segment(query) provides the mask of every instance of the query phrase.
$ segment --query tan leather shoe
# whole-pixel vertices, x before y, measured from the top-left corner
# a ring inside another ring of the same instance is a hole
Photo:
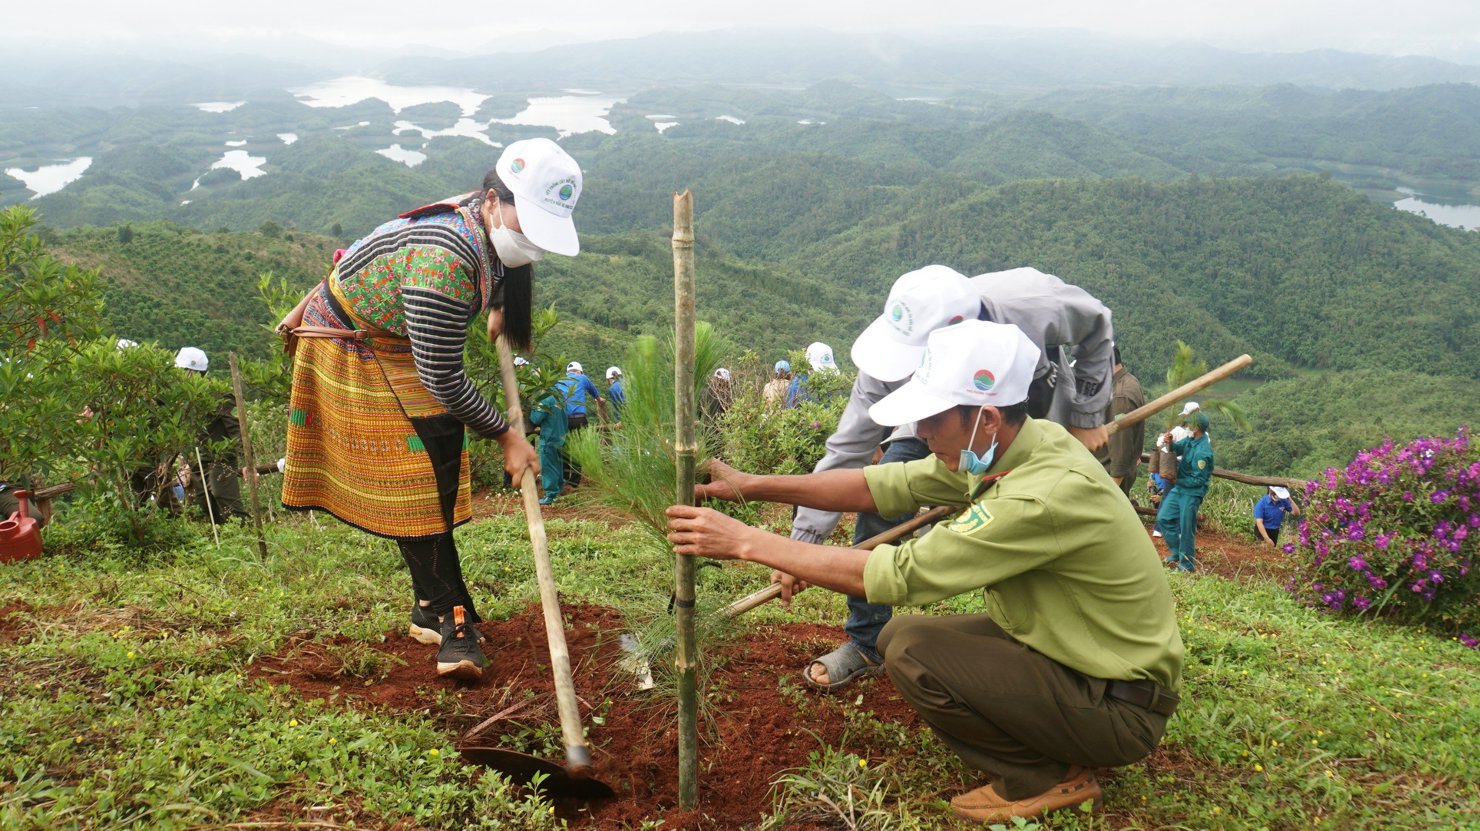
[[[990,785],[985,785],[957,796],[950,801],[954,813],[962,818],[984,822],[1005,821],[1014,817],[1035,818],[1049,812],[1076,807],[1087,801],[1093,802],[1093,808],[1098,809],[1102,803],[1102,791],[1092,769],[1075,767],[1070,769],[1064,780],[1043,793],[1019,800],[1007,800],[997,794]]]

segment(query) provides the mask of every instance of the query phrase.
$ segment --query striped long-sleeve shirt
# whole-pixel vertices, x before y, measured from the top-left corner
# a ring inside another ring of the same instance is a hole
[[[420,382],[450,413],[483,437],[497,437],[509,428],[501,414],[481,395],[466,374],[463,361],[468,325],[484,307],[484,299],[495,292],[503,274],[478,220],[478,201],[439,213],[395,220],[383,225],[348,249],[338,264],[339,288],[356,316],[377,327],[409,338]]]

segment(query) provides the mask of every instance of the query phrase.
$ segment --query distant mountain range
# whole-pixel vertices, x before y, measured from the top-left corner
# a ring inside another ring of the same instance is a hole
[[[0,107],[132,106],[257,97],[266,90],[301,85],[343,74],[362,74],[401,84],[448,84],[495,92],[519,91],[538,94],[573,86],[632,91],[675,82],[801,87],[832,79],[883,89],[893,95],[939,95],[971,90],[996,98],[1034,95],[1060,88],[1140,86],[1262,86],[1282,83],[1334,89],[1392,89],[1430,84],[1480,82],[1480,67],[1425,57],[1395,57],[1325,50],[1295,53],[1239,52],[1192,43],[1128,40],[1077,34],[968,30],[931,37],[919,34],[854,35],[820,31],[746,29],[683,34],[667,33],[632,39],[560,46],[532,53],[494,53],[473,57],[407,57],[383,59],[375,52],[331,47],[304,39],[276,47],[271,58],[220,50],[204,53],[162,49],[147,55],[110,56],[87,53],[38,54],[19,45],[0,55]]]

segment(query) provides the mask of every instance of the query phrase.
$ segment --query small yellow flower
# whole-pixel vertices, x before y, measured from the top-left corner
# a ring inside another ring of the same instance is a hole
[[[1276,740],[1271,740],[1270,744],[1272,748],[1273,747],[1278,747],[1280,743]]]
[[[867,768],[868,762],[866,759],[859,759],[858,764],[860,768]]]
[[[1212,811],[1215,815],[1221,813],[1221,806],[1213,806]]]
[[[436,757],[440,756],[440,750],[436,748],[433,748],[427,751],[428,756]]]
[[[291,719],[288,723],[288,727],[295,727],[299,726],[299,721],[295,719]]]
[[[1261,764],[1256,763],[1252,768],[1257,772],[1262,772],[1264,769]]]
[[[1325,770],[1325,775],[1329,778],[1334,778],[1334,773],[1331,769]]]
[[[1318,740],[1316,739],[1311,739],[1310,743],[1313,747],[1314,746],[1318,745]]]
[[[131,659],[131,658],[135,657],[135,653],[132,649],[126,653],[126,657]]]
[[[328,739],[327,743],[331,745],[338,743],[336,742],[338,741],[334,738],[332,737]]]
[[[1369,712],[1376,712],[1377,708],[1374,706],[1369,706]]]
[[[79,744],[83,741],[81,736],[77,736],[75,737],[74,738],[74,744]]]

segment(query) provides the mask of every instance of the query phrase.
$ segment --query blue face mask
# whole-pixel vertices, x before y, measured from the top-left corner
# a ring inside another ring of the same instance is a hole
[[[967,447],[961,450],[958,463],[958,470],[972,475],[983,476],[989,470],[994,461],[998,444],[995,433],[983,457],[979,457],[970,449],[970,445],[974,443],[976,433],[979,428],[983,411],[979,409],[977,418]]]

